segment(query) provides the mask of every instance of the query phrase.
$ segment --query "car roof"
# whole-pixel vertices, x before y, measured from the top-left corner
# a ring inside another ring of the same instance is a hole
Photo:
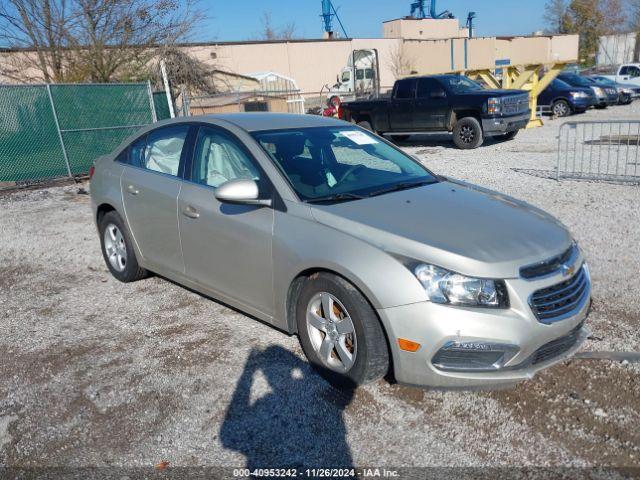
[[[189,117],[182,117],[180,120],[188,122],[199,121],[205,122],[215,120],[219,120],[230,123],[249,132],[301,128],[347,126],[346,122],[333,118],[316,115],[261,112],[252,112],[250,113],[239,113],[217,114]]]

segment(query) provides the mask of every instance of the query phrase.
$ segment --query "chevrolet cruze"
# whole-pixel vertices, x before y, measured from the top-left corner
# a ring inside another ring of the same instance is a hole
[[[436,175],[389,142],[352,124],[320,117],[282,114],[250,113],[185,118],[152,124],[121,145],[113,154],[99,158],[92,169],[91,190],[93,209],[106,266],[119,281],[128,282],[142,279],[153,272],[241,310],[288,333],[297,335],[308,360],[324,377],[338,386],[351,387],[392,374],[398,382],[422,386],[460,387],[505,385],[530,378],[538,371],[574,354],[588,334],[584,324],[590,305],[590,275],[582,253],[564,226],[544,212],[515,198]]]

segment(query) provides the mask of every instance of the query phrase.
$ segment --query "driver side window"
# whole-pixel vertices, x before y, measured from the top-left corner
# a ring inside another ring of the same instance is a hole
[[[228,181],[241,178],[259,180],[260,176],[258,170],[252,162],[248,155],[237,143],[232,137],[218,130],[202,126],[199,131],[195,150],[192,174],[192,182],[210,186],[216,188]]]

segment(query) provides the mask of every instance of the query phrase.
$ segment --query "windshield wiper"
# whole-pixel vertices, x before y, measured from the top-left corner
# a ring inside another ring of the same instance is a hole
[[[345,201],[363,199],[368,197],[351,193],[337,193],[329,196],[310,199],[305,201],[308,203],[334,202],[340,202]]]
[[[372,197],[381,195],[397,191],[405,190],[422,186],[433,184],[439,182],[436,180],[424,180],[426,181],[412,182],[407,182],[399,183],[383,189],[375,191],[369,194],[368,197]]]

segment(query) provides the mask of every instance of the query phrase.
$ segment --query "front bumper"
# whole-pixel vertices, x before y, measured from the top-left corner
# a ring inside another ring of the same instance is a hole
[[[597,103],[596,97],[580,97],[578,98],[570,98],[569,101],[574,111],[584,111],[593,106]]]
[[[520,114],[510,116],[486,118],[482,120],[482,127],[485,135],[497,135],[519,130],[526,127],[531,118],[531,113],[528,109],[527,112]]]
[[[561,274],[537,280],[513,279],[507,281],[511,305],[509,309],[499,310],[455,307],[426,302],[378,310],[378,314],[386,328],[392,353],[395,377],[399,382],[419,386],[452,388],[459,387],[474,387],[493,388],[514,383],[532,378],[537,372],[573,355],[580,347],[588,335],[588,330],[582,326],[590,310],[590,291],[586,294],[584,302],[578,306],[571,316],[550,324],[541,323],[535,316],[527,300],[533,292],[564,280]],[[512,352],[504,364],[492,370],[473,371],[469,370],[461,371],[444,370],[434,365],[434,357],[445,346],[452,343],[505,345],[512,347]],[[415,352],[402,351],[398,345],[399,337],[420,343],[421,347]],[[549,347],[571,336],[571,344],[554,355],[553,349],[549,354]]]

